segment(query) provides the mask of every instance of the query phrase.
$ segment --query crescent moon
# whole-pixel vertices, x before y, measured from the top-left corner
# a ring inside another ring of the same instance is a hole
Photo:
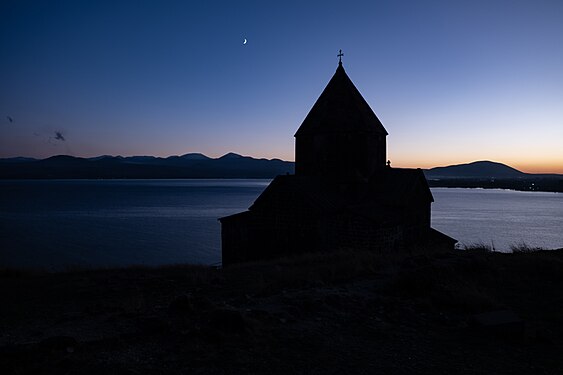
[[[247,44],[247,39],[245,38],[243,42],[243,45]]]

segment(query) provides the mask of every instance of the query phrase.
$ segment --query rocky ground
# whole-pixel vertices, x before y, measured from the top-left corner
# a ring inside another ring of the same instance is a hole
[[[359,252],[343,252],[237,266],[221,270],[194,266],[180,266],[102,270],[77,270],[58,273],[5,270],[0,272],[0,367],[2,374],[249,374],[256,373],[281,374],[563,374],[563,250],[513,254],[466,251],[429,255],[381,256]]]

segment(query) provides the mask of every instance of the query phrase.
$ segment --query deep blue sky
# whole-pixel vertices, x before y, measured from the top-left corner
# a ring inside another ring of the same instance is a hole
[[[363,1],[274,2],[258,1],[19,1],[4,1],[0,7],[0,157],[21,156],[44,157],[61,153],[84,157],[105,154],[165,156],[199,151],[214,157],[232,151],[251,156],[293,160],[294,133],[336,69],[338,48],[344,50],[344,68],[390,133],[388,155],[395,166],[424,167],[487,159],[504,162],[528,171],[563,172],[563,1],[478,1]],[[65,140],[55,138],[59,131]]]

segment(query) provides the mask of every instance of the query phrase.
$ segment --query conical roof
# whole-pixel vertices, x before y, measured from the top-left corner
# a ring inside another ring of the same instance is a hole
[[[295,136],[334,133],[377,133],[385,135],[388,134],[383,125],[347,75],[341,63],[340,62],[337,70],[320,96],[302,123]]]

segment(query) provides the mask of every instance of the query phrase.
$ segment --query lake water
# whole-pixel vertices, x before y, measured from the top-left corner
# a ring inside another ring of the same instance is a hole
[[[462,244],[482,243],[493,247],[499,251],[510,251],[510,246],[524,243],[534,247],[540,247],[548,249],[563,248],[563,193],[535,192],[528,192],[494,189],[436,188],[431,188],[435,201],[432,205],[432,226],[437,229],[457,239]]]
[[[120,266],[138,264],[155,265],[179,263],[215,264],[220,262],[220,226],[217,218],[247,209],[268,184],[269,180],[49,180],[45,181],[0,181],[0,267],[32,267],[60,269],[71,266]],[[432,211],[433,227],[467,244],[478,242],[493,244],[497,250],[508,250],[511,244],[525,242],[530,245],[551,248],[563,248],[563,194],[496,190],[432,188],[435,200]]]

